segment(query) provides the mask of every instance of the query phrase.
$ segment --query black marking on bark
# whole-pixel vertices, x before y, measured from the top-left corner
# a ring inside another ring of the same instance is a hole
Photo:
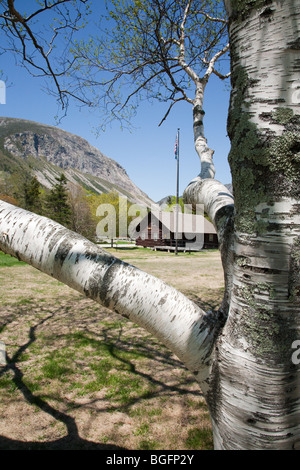
[[[273,105],[284,103],[286,103],[286,100],[283,98],[268,99],[266,98],[257,98],[256,101],[258,103]]]
[[[223,192],[225,193],[224,194],[220,193],[218,194],[219,196],[223,195],[225,196],[232,197],[232,205],[230,204],[227,205],[218,210],[215,216],[215,222],[219,230],[219,225],[223,225],[224,220],[228,221],[227,222],[226,226],[231,230],[233,230],[233,225],[234,205],[234,196],[228,193]],[[221,228],[223,229],[226,227],[222,226]]]
[[[205,113],[203,109],[198,105],[194,107],[193,112],[193,128],[195,129],[199,127],[203,126],[203,120]]]
[[[252,418],[248,418],[247,421],[247,423],[251,424],[255,424],[256,423],[256,419]]]
[[[295,50],[299,50],[300,48],[300,37],[296,39],[296,40],[289,43],[288,42],[288,47],[291,49]]]
[[[159,302],[158,305],[160,306],[164,305],[166,301],[166,297],[162,297]]]
[[[203,124],[203,119],[199,119],[195,121],[194,120],[193,127],[196,128],[201,127]]]
[[[270,20],[273,15],[275,11],[274,9],[273,11],[273,9],[269,7],[265,9],[260,15],[261,18]]]
[[[259,118],[263,121],[270,122],[272,121],[273,117],[271,112],[261,112],[263,113],[259,114]]]
[[[294,154],[298,154],[300,151],[300,141],[295,141],[297,142],[294,142],[290,148],[290,151]]]
[[[279,275],[283,273],[283,271],[278,269],[274,269],[265,267],[261,267],[246,265],[246,263],[243,267],[252,272],[257,273],[273,275]]]
[[[196,116],[199,114],[202,116],[206,115],[205,114],[205,112],[200,105],[196,105],[195,107],[194,105],[193,111],[193,115]]]
[[[208,383],[209,386],[206,394],[206,398],[207,404],[209,408],[210,413],[217,425],[222,419],[221,409],[222,397],[221,375],[222,375],[220,368],[220,363],[218,359],[219,353],[218,347],[216,349],[215,359],[212,365],[212,368]]]
[[[72,243],[67,240],[63,240],[58,247],[55,254],[55,262],[58,262],[61,268],[66,258],[72,247]]]
[[[196,328],[199,329],[195,331],[196,335],[199,336],[206,330],[207,331],[206,338],[203,344],[201,344],[199,349],[200,351],[204,349],[207,351],[201,362],[205,363],[205,361],[210,359],[213,350],[216,342],[226,322],[227,317],[221,309],[220,310],[207,312],[202,318],[200,323],[196,322],[192,329]]]
[[[108,307],[110,302],[110,298],[107,295],[113,282],[117,272],[123,264],[124,263],[116,258],[115,258],[112,263],[107,269],[103,278],[100,287],[97,282],[97,284],[96,289],[98,293],[99,297],[101,301],[104,306]],[[94,288],[93,287],[93,283],[96,281],[94,280],[90,283],[89,287],[89,290]]]
[[[291,251],[290,260],[290,268],[288,284],[288,293],[290,301],[297,303],[299,303],[300,295],[300,237],[297,237],[294,241]]]
[[[63,231],[64,231],[63,229],[59,230],[57,230],[57,227],[53,227],[45,239],[45,242],[47,242],[49,238],[51,238],[48,248],[50,254],[51,252],[59,240],[61,239]]]

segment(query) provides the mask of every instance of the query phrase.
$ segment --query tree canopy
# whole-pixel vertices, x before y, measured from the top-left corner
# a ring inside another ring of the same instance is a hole
[[[200,81],[205,82],[213,72],[223,79],[227,74],[229,66],[217,65],[228,50],[227,21],[222,0],[113,0],[103,3],[86,0],[31,1],[20,5],[13,0],[3,0],[0,4],[0,29],[3,37],[0,52],[11,51],[18,63],[24,66],[32,75],[50,78],[49,89],[57,98],[62,108],[66,110],[70,99],[99,110],[99,115],[108,121],[116,119],[128,124],[141,99],[156,100],[167,103],[166,111],[162,117],[162,123],[176,102],[184,100],[193,104],[195,86]]]
[[[32,0],[25,2],[15,2],[15,0],[1,0],[0,5],[0,29],[2,36],[0,47],[0,53],[12,52],[18,65],[22,65],[33,75],[52,79],[53,89],[62,108],[66,108],[71,94],[69,89],[64,87],[63,77],[67,76],[70,69],[74,64],[76,57],[71,58],[69,53],[74,34],[86,25],[87,17],[89,13],[89,0]]]
[[[108,120],[115,119],[128,122],[141,100],[156,100],[169,104],[160,123],[167,117],[174,104],[183,100],[194,105],[195,91],[200,82],[205,83],[213,72],[222,78],[228,77],[226,66],[216,67],[216,61],[228,51],[227,22],[222,0],[120,0],[113,0],[106,3],[107,14],[103,16],[89,40],[83,39],[74,43],[73,54],[77,58],[72,71],[73,87],[77,81],[76,92],[80,94],[82,101],[101,108],[106,114]]]

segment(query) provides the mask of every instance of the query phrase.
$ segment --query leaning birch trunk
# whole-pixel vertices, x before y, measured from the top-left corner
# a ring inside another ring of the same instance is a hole
[[[299,85],[299,50],[300,4],[294,1],[225,1],[228,12],[232,67],[232,91],[228,123],[228,131],[232,145],[229,158],[232,173],[235,202],[232,279],[229,312],[226,324],[217,342],[207,399],[212,418],[215,444],[215,449],[300,449],[300,367],[292,361],[294,340],[300,340],[300,203],[299,199],[300,185]]]
[[[138,324],[154,335],[170,348],[197,378],[201,387],[205,387],[210,368],[210,358],[215,338],[222,325],[222,317],[217,313],[205,313],[195,304],[174,288],[154,277],[118,259],[85,238],[69,230],[52,220],[24,210],[0,200],[0,250],[12,255],[60,281],[113,311]]]

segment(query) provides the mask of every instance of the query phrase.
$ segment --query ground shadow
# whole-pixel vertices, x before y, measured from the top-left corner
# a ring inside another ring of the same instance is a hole
[[[13,374],[12,380],[15,386],[22,394],[27,403],[33,405],[65,425],[66,435],[56,440],[44,442],[22,441],[15,440],[4,436],[0,436],[0,450],[88,450],[121,451],[127,449],[113,444],[93,442],[80,437],[75,418],[55,408],[45,399],[34,393],[26,384],[28,378],[21,369],[19,365],[22,356],[37,339],[36,331],[45,323],[51,322],[59,311],[61,315],[62,307],[59,308],[39,321],[29,328],[27,342],[18,348],[11,357],[7,355],[7,364],[0,369],[0,376],[9,371]],[[128,400],[126,404],[112,404],[108,407],[103,405],[96,413],[121,411],[126,413],[131,407],[139,402],[143,402],[158,395],[163,392],[169,395],[190,393],[189,386],[194,379],[186,376],[185,381],[179,383],[167,384],[155,377],[149,372],[138,370],[131,360],[123,357],[121,353],[130,349],[131,345],[130,340],[124,338],[122,324],[117,331],[115,327],[106,326],[102,330],[102,339],[92,340],[95,342],[104,343],[112,358],[120,363],[125,364],[130,372],[139,378],[144,379],[156,387],[156,391],[149,395],[145,394]],[[181,363],[168,351],[156,349],[156,345],[144,342],[139,347],[139,352],[146,357],[154,356],[158,364],[166,364],[173,369],[181,367]],[[86,324],[81,331],[81,340],[92,337],[93,333]],[[195,396],[201,396],[201,390],[194,392]],[[86,405],[92,405],[92,401]]]
[[[46,442],[27,442],[10,439],[0,435],[0,450],[108,450],[125,450],[115,445],[97,443],[82,439],[79,435],[77,426],[75,420],[70,416],[54,408],[45,401],[39,397],[34,395],[24,383],[22,371],[18,368],[17,364],[20,357],[26,350],[36,339],[35,332],[38,327],[53,317],[53,314],[40,321],[40,322],[30,329],[28,342],[18,349],[11,359],[7,355],[7,365],[0,370],[0,376],[9,369],[14,373],[13,381],[17,387],[22,393],[27,402],[35,405],[43,411],[47,413],[57,420],[63,422],[67,430],[67,435],[60,439]]]
[[[25,442],[14,440],[1,436],[0,437],[0,450],[90,450],[113,451],[117,451],[126,450],[126,449],[113,445],[97,443],[89,441],[82,439],[78,436],[69,435],[62,438],[54,441],[44,442]]]

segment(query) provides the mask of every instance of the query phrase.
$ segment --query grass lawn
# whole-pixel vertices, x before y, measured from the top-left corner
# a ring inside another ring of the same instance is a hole
[[[19,260],[11,256],[7,255],[0,251],[0,267],[8,267],[22,264],[26,264],[19,261]]]
[[[27,265],[0,252],[0,340],[6,344],[8,364],[0,368],[0,449],[96,449],[148,449],[159,450],[212,449],[212,437],[208,411],[200,390],[193,377],[173,354],[145,330],[88,299],[64,285]],[[109,252],[171,284],[205,309],[216,308],[222,300],[223,282],[220,254],[215,250],[189,254],[180,253],[177,257],[171,253],[150,251],[145,249],[107,249]]]

